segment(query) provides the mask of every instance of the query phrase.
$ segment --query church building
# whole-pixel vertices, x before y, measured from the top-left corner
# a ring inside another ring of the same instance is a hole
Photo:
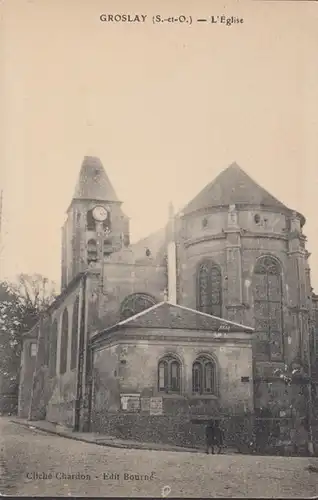
[[[85,157],[62,231],[61,293],[30,332],[24,334],[19,397],[19,416],[33,420],[43,419],[78,430],[105,433],[132,439],[194,445],[202,431],[197,422],[209,418],[231,419],[264,414],[279,418],[292,416],[291,408],[300,416],[307,415],[307,398],[303,388],[309,371],[316,377],[317,333],[315,329],[315,315],[318,320],[318,297],[312,293],[303,215],[287,207],[255,182],[235,162],[223,171],[176,215],[171,207],[165,228],[134,244],[130,243],[129,220],[100,160],[94,157]],[[276,373],[278,369],[284,370],[285,365],[300,372],[299,381],[287,388]]]

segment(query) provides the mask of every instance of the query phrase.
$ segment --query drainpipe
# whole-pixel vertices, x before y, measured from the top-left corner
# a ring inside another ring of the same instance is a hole
[[[308,451],[311,456],[314,456],[315,452],[314,447],[312,426],[313,414],[312,388],[312,380],[311,357],[311,336],[313,332],[312,328],[312,324],[310,320],[309,329],[309,335],[307,352],[308,360],[308,417],[308,432],[309,436],[308,445]]]
[[[78,433],[80,426],[81,409],[83,398],[83,366],[84,362],[85,342],[86,318],[86,299],[87,277],[87,273],[85,273],[82,278],[82,293],[81,316],[80,326],[79,349],[77,371],[77,386],[75,406],[75,413],[74,426],[73,430]]]

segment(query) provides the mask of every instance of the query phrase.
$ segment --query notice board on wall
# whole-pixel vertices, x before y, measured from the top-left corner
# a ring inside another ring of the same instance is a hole
[[[150,400],[150,415],[162,415],[163,413],[163,398],[161,397],[151,397]]]
[[[128,412],[135,412],[140,410],[140,394],[121,394],[121,409]]]

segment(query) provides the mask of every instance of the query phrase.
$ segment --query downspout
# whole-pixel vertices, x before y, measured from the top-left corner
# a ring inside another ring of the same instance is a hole
[[[76,394],[75,409],[74,430],[75,432],[79,431],[80,426],[80,422],[81,410],[83,398],[83,373],[84,355],[85,347],[84,343],[85,339],[86,323],[86,298],[87,278],[87,274],[85,273],[82,278],[82,296],[80,328],[79,346],[79,350],[77,370],[77,389]]]
[[[87,432],[90,432],[91,428],[91,424],[92,402],[92,388],[93,384],[92,367],[93,363],[92,362],[92,353],[91,342],[89,341],[87,345],[86,366],[86,377],[85,377],[87,385],[87,412],[88,410],[87,419]]]

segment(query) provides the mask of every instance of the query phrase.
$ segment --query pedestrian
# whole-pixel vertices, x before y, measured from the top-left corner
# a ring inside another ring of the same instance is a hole
[[[209,454],[210,448],[213,455],[214,454],[214,450],[215,430],[214,421],[212,420],[211,419],[206,427],[206,453]]]
[[[220,454],[223,446],[224,439],[223,432],[220,426],[219,427],[219,422],[217,421],[210,420],[206,428],[206,453],[209,454],[209,450],[211,449],[211,453],[214,454],[214,448],[217,447],[218,449],[218,454]]]
[[[218,448],[218,454],[220,454],[224,444],[224,433],[222,429],[219,424],[219,420],[215,422],[214,433],[214,443]],[[214,453],[214,449],[212,449],[213,454]]]

